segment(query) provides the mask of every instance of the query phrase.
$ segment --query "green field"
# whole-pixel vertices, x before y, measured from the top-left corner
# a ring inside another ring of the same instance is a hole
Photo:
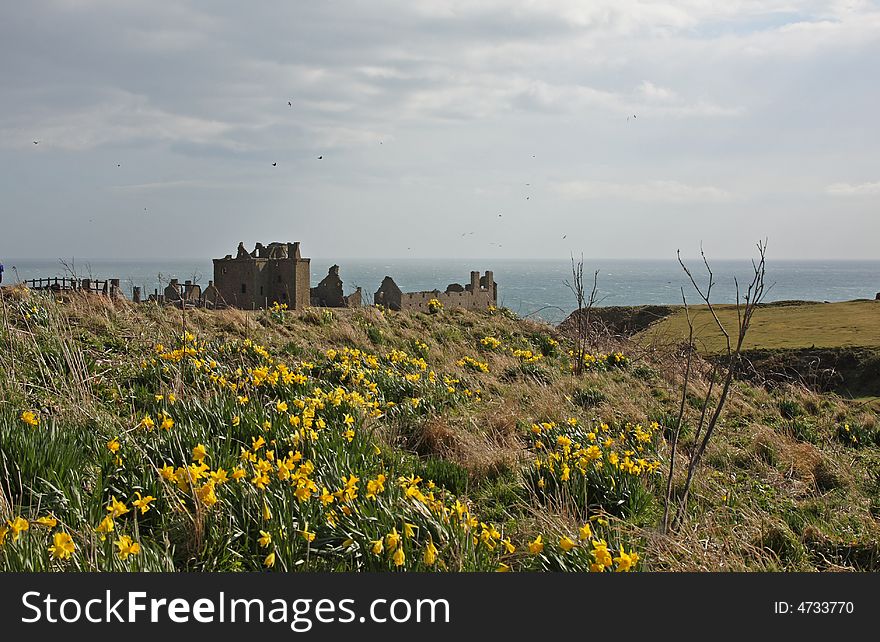
[[[755,312],[744,349],[778,349],[880,347],[880,301],[861,300],[835,303],[806,303],[794,305],[770,304],[761,307]],[[722,352],[725,346],[724,338],[705,306],[696,306],[691,309],[698,349],[708,354]],[[638,334],[640,340],[653,342],[685,339],[688,333],[686,316],[683,308]],[[716,306],[719,318],[735,339],[737,316],[734,305]]]
[[[672,430],[683,412],[671,493],[675,504],[683,500],[684,464],[693,448],[711,376],[704,360],[692,372],[682,406],[681,382],[686,365],[680,350],[645,350],[631,341],[604,336],[588,347],[582,372],[575,369],[573,338],[560,329],[518,318],[504,308],[482,312],[445,309],[432,314],[376,308],[241,311],[167,308],[79,294],[58,297],[10,287],[0,291],[0,571],[370,571],[755,571],[880,570],[880,422],[875,411],[852,394],[819,393],[804,385],[761,385],[745,378],[735,381],[676,528],[661,530]],[[810,329],[809,312],[820,327],[838,319],[837,340],[857,317],[865,328],[847,331],[866,342],[875,303],[765,307],[756,314],[754,338],[792,335],[789,317]],[[870,388],[880,376],[854,359],[852,378],[862,396],[880,396]],[[776,350],[787,366],[799,351]]]

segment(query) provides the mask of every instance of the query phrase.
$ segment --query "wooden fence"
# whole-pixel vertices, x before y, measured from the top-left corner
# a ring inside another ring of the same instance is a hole
[[[116,296],[120,295],[119,279],[81,279],[69,277],[51,277],[49,278],[32,279],[24,281],[28,288],[35,290],[82,292],[100,294],[107,296]]]

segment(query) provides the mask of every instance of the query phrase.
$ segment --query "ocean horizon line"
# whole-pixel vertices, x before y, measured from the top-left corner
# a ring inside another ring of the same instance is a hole
[[[177,257],[57,257],[12,257],[4,258],[0,254],[0,259],[9,263],[26,261],[31,262],[75,261],[125,263],[129,262],[152,263],[190,261],[210,261],[217,257],[201,257],[197,256]],[[353,261],[440,261],[454,262],[461,261],[499,261],[523,263],[534,262],[570,262],[572,257],[460,257],[439,256],[407,257],[384,257],[353,256],[344,258]],[[792,258],[768,258],[767,263],[880,263],[880,258]],[[678,261],[677,257],[583,257],[586,268],[588,261],[643,262]],[[714,261],[735,262],[750,262],[755,257],[707,257],[710,263]],[[315,261],[341,260],[341,256],[310,256],[305,258]],[[699,255],[681,257],[687,261],[702,259]],[[575,260],[581,259],[576,256]]]

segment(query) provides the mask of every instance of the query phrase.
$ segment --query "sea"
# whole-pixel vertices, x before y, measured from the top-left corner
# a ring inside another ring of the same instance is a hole
[[[338,264],[346,295],[358,287],[362,288],[365,303],[370,303],[384,276],[391,276],[404,291],[443,290],[451,283],[468,284],[470,270],[492,270],[498,287],[498,306],[508,308],[520,316],[558,324],[578,305],[569,285],[572,281],[572,263],[568,260],[540,259],[311,259],[311,286],[317,285],[332,264]],[[0,258],[5,266],[3,284],[30,279],[76,275],[80,278],[106,279],[119,278],[123,291],[130,297],[133,286],[140,286],[145,295],[164,288],[171,278],[188,279],[205,286],[214,273],[211,259],[127,260],[93,259],[60,260]],[[697,292],[676,260],[613,259],[591,259],[584,257],[583,273],[589,291],[596,273],[597,305],[604,306],[682,303],[682,291],[690,304],[699,302]],[[781,261],[767,261],[765,301],[797,300],[834,301],[874,298],[880,290],[880,261]],[[752,277],[751,260],[720,260],[711,262],[715,284],[712,290],[712,302],[729,303],[736,301],[736,278],[742,288]],[[701,288],[707,284],[708,275],[700,260],[685,261]]]

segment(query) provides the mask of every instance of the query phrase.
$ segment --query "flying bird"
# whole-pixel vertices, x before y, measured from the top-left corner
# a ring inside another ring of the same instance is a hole
[[[273,168],[275,166],[277,166],[277,162],[273,162],[272,164]]]
[[[121,164],[117,164],[117,167],[121,167]]]
[[[526,196],[526,200],[528,200],[531,198],[528,196]]]
[[[39,144],[40,141],[36,140],[34,140],[33,143],[34,144],[36,145]]]
[[[562,237],[562,239],[565,239],[567,236],[567,234],[564,234]]]
[[[288,100],[288,104],[291,108],[292,107],[292,103],[289,101]]]
[[[318,158],[319,160],[322,159],[323,159],[323,157],[321,154]]]

